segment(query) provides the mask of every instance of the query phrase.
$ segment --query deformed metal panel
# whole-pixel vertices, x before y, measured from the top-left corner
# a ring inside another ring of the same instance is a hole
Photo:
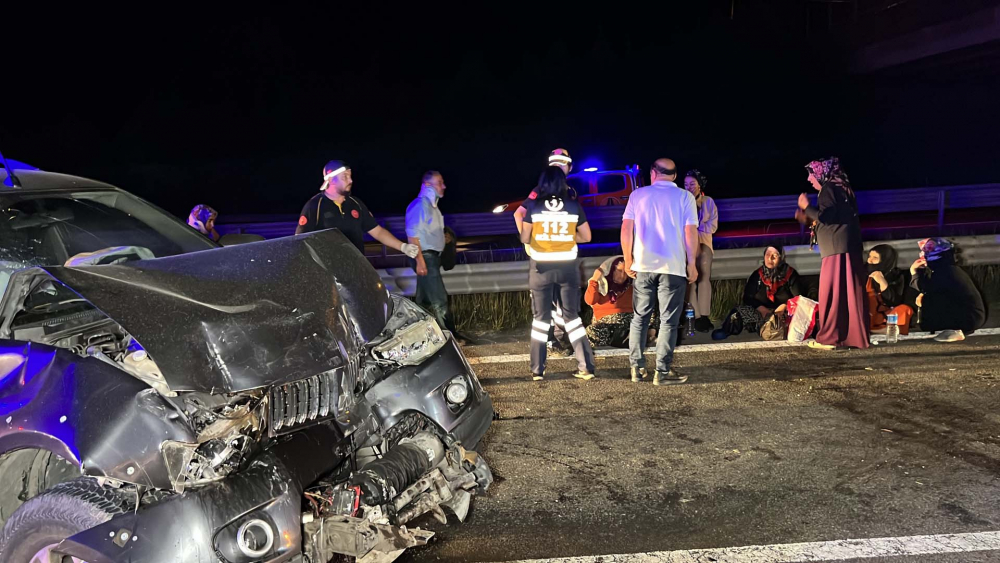
[[[44,268],[45,272],[65,284],[127,330],[151,355],[173,391],[231,392],[302,379],[339,366],[357,350],[358,341],[367,341],[380,334],[390,313],[391,301],[384,285],[359,252],[338,231],[329,231],[118,265]],[[35,275],[39,269],[25,269],[15,276]]]

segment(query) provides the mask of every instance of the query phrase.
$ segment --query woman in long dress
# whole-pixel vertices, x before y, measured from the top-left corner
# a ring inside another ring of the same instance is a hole
[[[835,156],[811,162],[806,167],[809,182],[819,192],[816,206],[811,206],[806,193],[800,194],[798,218],[803,216],[811,222],[819,245],[822,258],[819,287],[819,326],[815,341],[810,341],[809,345],[814,348],[827,350],[850,347],[864,349],[870,345],[868,301],[865,288],[867,269],[864,258],[857,202],[848,178]]]

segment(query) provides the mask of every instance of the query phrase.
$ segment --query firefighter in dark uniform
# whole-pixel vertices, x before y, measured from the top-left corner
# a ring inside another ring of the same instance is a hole
[[[521,227],[521,241],[526,244],[529,257],[529,287],[531,294],[533,313],[530,350],[532,379],[538,382],[544,378],[546,359],[546,343],[552,315],[552,304],[558,294],[566,331],[578,363],[578,369],[574,376],[586,380],[594,378],[594,355],[578,312],[580,300],[581,281],[577,257],[578,250],[577,243],[590,242],[591,234],[583,208],[578,202],[569,198],[567,191],[566,177],[560,167],[546,168],[535,191],[537,197],[526,202],[526,214]]]
[[[325,229],[336,228],[349,239],[360,252],[364,254],[364,234],[368,233],[371,237],[386,246],[399,251],[413,259],[419,252],[419,247],[400,241],[390,232],[379,225],[365,204],[359,199],[351,195],[352,183],[351,169],[345,162],[335,160],[330,162],[323,168],[323,182],[320,193],[312,197],[303,207],[295,234],[307,233]]]
[[[556,355],[567,355],[572,348],[566,335],[565,326],[559,295],[556,295],[552,306],[552,338],[547,344]],[[550,152],[548,159],[548,166],[556,167],[562,170],[564,174],[568,176],[572,170],[572,158],[567,150],[560,147]],[[527,214],[527,205],[538,197],[537,188],[531,191],[527,198],[514,213],[515,223],[520,234],[522,223]],[[567,191],[570,200],[577,200],[577,194],[572,187],[567,186]]]

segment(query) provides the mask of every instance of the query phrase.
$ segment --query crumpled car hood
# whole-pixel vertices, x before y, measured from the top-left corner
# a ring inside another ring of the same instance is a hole
[[[391,299],[377,273],[342,234],[333,230],[118,265],[43,268],[53,277],[62,282],[122,326],[143,346],[158,366],[173,391],[231,392],[302,379],[341,365],[363,344],[379,335],[391,313]]]

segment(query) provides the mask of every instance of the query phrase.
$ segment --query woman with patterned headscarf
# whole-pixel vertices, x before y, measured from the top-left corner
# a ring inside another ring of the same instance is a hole
[[[816,340],[808,342],[811,347],[826,350],[849,347],[864,349],[870,345],[868,302],[865,287],[867,272],[864,258],[858,210],[856,198],[847,176],[836,157],[810,162],[806,167],[809,182],[819,193],[816,206],[811,206],[808,196],[804,193],[799,196],[799,209],[795,215],[799,220],[812,223],[822,257],[819,290],[819,322]]]
[[[767,247],[764,252],[762,265],[749,276],[745,284],[742,303],[734,308],[723,321],[722,327],[712,333],[713,340],[720,340],[745,332],[760,333],[766,322],[771,315],[787,316],[787,304],[793,297],[803,294],[798,272],[786,262],[784,249],[779,245]]]
[[[696,266],[698,273],[698,280],[693,284],[688,285],[687,301],[693,306],[696,315],[695,328],[701,332],[711,332],[714,328],[709,318],[712,297],[711,272],[714,255],[713,242],[713,234],[718,230],[718,211],[714,200],[703,192],[708,182],[706,178],[697,168],[687,172],[685,178],[685,189],[695,197],[697,207],[699,250]]]
[[[912,277],[911,286],[918,291],[917,304],[920,308],[921,330],[936,332],[935,340],[942,342],[964,341],[966,332],[971,332],[985,325],[986,313],[981,295],[966,272],[957,265],[953,245],[944,238],[931,238],[919,241],[920,257],[909,267]]]

